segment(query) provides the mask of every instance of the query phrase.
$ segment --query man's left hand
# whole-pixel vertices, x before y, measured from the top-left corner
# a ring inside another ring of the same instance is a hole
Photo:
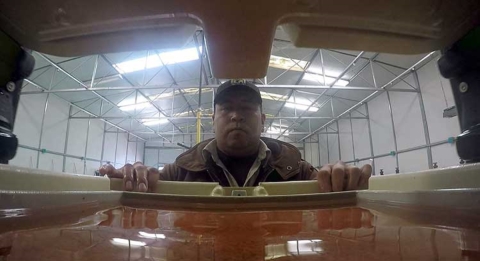
[[[371,175],[372,171],[372,166],[368,164],[365,165],[361,168],[354,166],[347,165],[340,161],[335,164],[328,164],[324,166],[318,171],[317,176],[321,192],[336,192],[340,191],[353,190],[364,189],[368,187],[368,181]]]

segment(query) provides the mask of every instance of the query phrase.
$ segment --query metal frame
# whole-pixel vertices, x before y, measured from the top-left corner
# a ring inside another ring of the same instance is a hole
[[[392,131],[395,150],[394,155],[396,159],[396,167],[399,168],[398,154],[407,152],[426,148],[429,168],[433,168],[431,147],[448,143],[448,141],[444,141],[432,143],[430,141],[427,120],[420,85],[416,71],[424,65],[430,59],[434,57],[435,52],[431,52],[425,56],[416,63],[399,75],[397,76],[379,89],[386,91],[392,127]],[[389,92],[391,90],[386,88],[394,85],[397,81],[404,81],[403,78],[410,74],[413,74],[414,81],[416,86],[412,86],[413,90],[417,92],[424,130],[426,144],[398,151],[393,112]],[[353,110],[363,105],[365,105],[368,130],[370,142],[370,157],[360,159],[356,159],[354,154],[354,159],[345,163],[352,163],[356,164],[357,161],[372,160],[373,174],[375,174],[375,158],[391,156],[391,153],[389,153],[378,155],[374,155],[373,142],[368,107],[368,102],[380,94],[379,92],[375,92],[362,100],[339,115],[339,117],[348,114],[350,115]],[[316,133],[322,134],[321,130],[327,127],[334,122],[336,122],[338,127],[338,119],[334,119],[314,131],[314,132],[307,135],[300,140],[302,141],[310,137]],[[374,86],[377,87],[373,66],[370,62],[370,67],[372,71],[373,81]],[[352,143],[354,143],[353,128],[351,124],[352,132]],[[327,148],[328,146],[328,134],[327,136]],[[354,152],[354,144],[351,145]]]
[[[357,108],[376,97],[383,92],[387,91],[391,91],[390,87],[394,85],[398,80],[404,77],[410,73],[414,69],[421,66],[432,58],[433,58],[435,52],[431,52],[425,56],[416,63],[399,75],[379,88],[371,94],[339,115],[338,117],[345,115],[353,110]],[[320,127],[316,130],[314,130],[311,134],[304,137],[301,140],[305,139],[314,134],[318,132],[325,127],[336,121],[336,119],[334,119]],[[418,91],[412,90],[416,93]]]
[[[46,109],[50,93],[69,103],[70,111],[67,126],[69,130],[70,120],[88,120],[89,126],[92,119],[102,120],[104,124],[102,151],[100,162],[104,161],[105,134],[113,132],[107,129],[107,124],[116,129],[117,137],[119,132],[125,132],[127,136],[127,155],[124,161],[128,161],[128,148],[131,137],[135,137],[135,143],[161,139],[161,140],[174,143],[175,135],[192,135],[189,129],[193,122],[210,121],[211,117],[196,117],[196,99],[188,98],[182,90],[188,88],[198,88],[198,112],[202,108],[202,94],[207,89],[211,89],[213,95],[219,81],[213,77],[203,31],[198,30],[193,37],[199,55],[200,69],[198,73],[199,85],[193,86],[183,86],[177,81],[167,65],[163,64],[155,74],[147,81],[144,70],[143,80],[141,85],[136,84],[123,75],[123,79],[131,86],[125,87],[121,86],[95,87],[98,83],[102,81],[105,76],[96,78],[100,57],[105,61],[116,71],[113,65],[105,55],[97,55],[87,58],[71,72],[68,72],[59,65],[66,61],[55,63],[43,54],[35,53],[50,64],[36,70],[47,68],[54,68],[66,76],[61,80],[69,78],[79,84],[81,88],[54,89],[53,80],[48,89],[31,80],[24,81],[36,87],[41,91],[23,91],[21,95],[47,94]],[[287,131],[293,136],[287,137],[296,142],[305,142],[314,135],[327,133],[337,134],[339,159],[341,159],[341,146],[338,123],[338,119],[346,119],[350,120],[353,153],[355,161],[355,146],[352,119],[364,119],[368,121],[368,127],[370,142],[371,159],[375,159],[373,144],[367,102],[377,97],[380,93],[387,92],[394,139],[397,165],[398,168],[398,150],[392,109],[389,97],[389,92],[406,92],[417,93],[422,113],[428,157],[429,167],[432,167],[431,147],[423,100],[417,76],[415,72],[424,62],[433,57],[433,52],[427,55],[408,69],[375,60],[378,53],[367,59],[362,51],[356,56],[334,50],[327,50],[326,54],[343,63],[332,54],[336,53],[355,57],[336,78],[334,82],[328,85],[299,85],[303,77],[317,57],[320,56],[323,77],[326,81],[324,58],[324,50],[317,49],[310,53],[311,57],[294,85],[276,85],[272,84],[279,76],[270,81],[259,79],[263,84],[257,86],[261,89],[289,89],[287,100],[293,95],[295,100],[300,93],[317,96],[305,111],[300,112],[295,108],[292,115],[284,111],[286,100],[281,100],[282,104],[274,116],[268,118],[269,122],[267,129],[271,127],[274,120],[292,120],[287,128],[282,128],[278,138],[282,137]],[[145,125],[142,130],[132,130],[132,121],[142,125],[142,120],[159,118],[146,116],[140,112],[130,113],[122,111],[118,105],[107,98],[108,94],[100,94],[99,91],[107,92],[132,91],[143,96],[162,117],[168,120],[169,124],[155,129]],[[348,80],[353,81],[357,76],[363,79],[361,72],[366,68],[371,67],[373,82],[372,87],[344,86],[335,86],[336,82],[342,78],[361,61],[364,66]],[[156,99],[152,99],[142,91],[172,88],[173,94],[171,101],[171,112],[169,113],[156,104]],[[374,62],[393,75],[396,75],[383,65],[406,70],[382,86],[378,88],[373,66]],[[60,94],[88,92],[97,96],[87,105],[80,106],[63,98]],[[95,59],[91,77],[88,81],[81,81],[71,73],[91,59]],[[315,116],[307,111],[323,97],[328,97],[327,101],[322,103],[318,106],[320,110],[330,104],[332,111],[332,117]],[[342,90],[347,91],[366,91],[371,92],[367,97],[359,101],[335,96],[337,92]],[[173,82],[170,86],[161,85],[147,85],[164,68]],[[185,101],[185,106],[180,111],[188,110],[192,115],[180,116],[174,113],[175,89]],[[410,89],[400,89],[392,88],[396,82],[401,81],[412,72],[416,83]],[[343,103],[342,100],[356,103],[336,116],[333,109],[334,101]],[[125,116],[106,116],[103,109],[104,103],[109,104]],[[365,104],[366,113],[365,117],[352,117],[350,113]],[[98,102],[100,100],[101,107],[99,115],[88,110],[88,107]],[[315,129],[311,131],[312,120],[328,120],[328,122]],[[130,120],[130,129],[123,128],[114,120]],[[295,125],[300,124],[308,120],[308,131],[304,131]],[[73,108],[87,114],[88,117],[74,115]],[[337,132],[329,132],[328,127],[335,122],[337,126]],[[64,153],[61,155],[66,155],[69,131],[67,130]],[[202,128],[202,134],[207,135],[213,134],[210,130]],[[321,90],[321,93],[312,93],[307,90]],[[37,150],[41,151],[41,137]],[[87,156],[86,152],[88,147],[86,145],[83,159]],[[291,68],[281,72],[280,76],[289,71]],[[325,94],[330,90],[335,90],[333,94]],[[63,171],[65,168],[66,156],[64,156],[64,162]],[[39,152],[37,158],[37,168],[39,163]],[[283,53],[288,59],[295,60]],[[137,150],[135,150],[135,161],[137,156]],[[42,136],[43,120],[40,135]]]
[[[431,145],[429,130],[427,120],[423,98],[420,84],[416,70],[412,72],[412,73],[416,87],[418,91],[417,95],[418,95],[419,104],[422,118],[422,121],[424,129],[425,141],[427,146],[427,157],[429,169],[433,169],[433,163]]]
[[[29,91],[22,92],[21,95],[28,95],[46,93],[59,93],[80,92],[103,91],[114,91],[137,90],[152,90],[169,88],[182,89],[187,89],[198,88],[198,86],[187,86],[173,85],[169,87],[162,85],[151,85],[149,86],[137,86],[125,87],[121,86],[98,87],[86,89],[82,88],[62,89],[53,90]],[[323,90],[327,89],[332,90],[363,91],[370,91],[374,92],[377,91],[381,92],[385,91],[377,88],[371,87],[347,86],[339,86],[311,85],[273,85],[270,84],[266,85],[255,85],[261,89],[284,89],[307,90]],[[401,89],[389,88],[389,91],[394,92],[417,92],[416,90],[410,89]],[[205,85],[201,87],[205,89],[210,88],[218,88],[219,85]]]

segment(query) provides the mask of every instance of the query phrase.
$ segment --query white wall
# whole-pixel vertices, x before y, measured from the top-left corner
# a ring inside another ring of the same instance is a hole
[[[89,119],[73,119],[69,121],[69,103],[54,95],[36,94],[34,95],[22,95],[19,103],[14,130],[19,140],[20,145],[15,158],[8,162],[12,165],[33,168],[37,168],[52,171],[92,175],[101,166],[102,154],[102,147],[104,143],[104,121],[92,118],[89,125]],[[121,167],[127,162],[143,161],[143,141],[129,143],[128,154],[127,150],[127,133],[119,132],[117,145],[116,133],[105,133],[104,162],[109,161],[117,167]],[[44,113],[47,96],[48,100],[45,117]],[[115,145],[117,149],[117,156],[115,159]],[[80,113],[75,116],[87,116]],[[71,113],[77,113],[74,108]],[[117,129],[111,127],[110,131]],[[65,154],[65,142],[67,150]],[[136,139],[131,137],[132,142]],[[46,150],[43,154],[42,149]],[[67,136],[68,127],[68,141]]]
[[[177,157],[187,149],[180,148],[162,147],[148,147],[148,145],[145,151],[145,164],[148,166],[157,167],[157,168],[174,162]]]
[[[304,149],[304,160],[308,162],[313,166],[316,167],[320,166],[319,145],[318,140],[315,138],[308,138],[310,139],[306,139],[303,145]]]

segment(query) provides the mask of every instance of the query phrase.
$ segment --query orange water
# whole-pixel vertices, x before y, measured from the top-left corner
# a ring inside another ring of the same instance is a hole
[[[83,219],[75,225],[9,233],[0,235],[0,260],[89,260],[278,260],[455,260],[480,260],[480,231],[473,229],[445,228],[414,225],[404,220],[358,207],[316,210],[275,211],[257,212],[195,212],[152,210],[122,207],[103,211]]]

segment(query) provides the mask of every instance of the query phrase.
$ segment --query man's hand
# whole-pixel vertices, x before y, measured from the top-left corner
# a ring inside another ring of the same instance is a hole
[[[340,161],[335,164],[328,164],[322,167],[318,173],[317,172],[317,177],[321,191],[324,192],[335,192],[349,190],[355,190],[365,188],[367,187],[369,178],[370,178],[372,171],[372,167],[368,164],[364,165],[361,169],[355,166],[348,166]]]
[[[137,162],[134,164],[127,164],[119,169],[115,169],[112,165],[108,164],[102,166],[99,171],[102,176],[106,175],[110,178],[119,178],[123,179],[123,188],[125,191],[154,192],[156,189],[157,182],[159,179],[160,172],[155,168],[149,168],[145,166],[141,162]]]

